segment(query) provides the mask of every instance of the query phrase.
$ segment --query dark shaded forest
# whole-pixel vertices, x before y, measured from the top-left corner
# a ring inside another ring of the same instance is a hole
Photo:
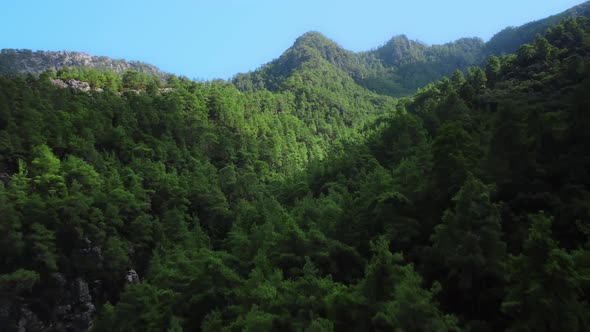
[[[0,76],[0,329],[4,331],[199,331],[590,331],[590,94],[590,20],[582,17],[563,20],[512,54],[488,57],[483,67],[469,67],[423,87],[410,97],[397,99],[365,89],[344,67],[346,56],[317,34],[306,34],[282,57],[290,66],[274,65],[250,74],[261,79],[237,78],[232,82],[197,82],[173,76],[165,78],[129,71],[122,75],[88,69],[63,69],[34,76]],[[88,82],[90,91],[62,86],[69,81]]]

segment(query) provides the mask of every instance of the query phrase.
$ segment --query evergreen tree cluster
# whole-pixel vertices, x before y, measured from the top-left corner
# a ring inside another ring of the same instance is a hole
[[[52,308],[57,305],[55,275],[96,281],[94,301],[100,310],[92,331],[585,331],[590,330],[590,133],[590,19],[568,18],[513,54],[488,58],[485,68],[473,67],[423,87],[413,96],[398,100],[363,89],[347,71],[325,60],[326,55],[346,65],[349,55],[330,47],[309,46],[323,40],[313,33],[297,43],[283,60],[293,65],[268,68],[263,86],[241,89],[240,84],[258,84],[256,80],[202,83],[172,76],[165,79],[130,71],[121,76],[104,72],[65,69],[34,76],[0,78],[0,299],[29,308],[50,325]],[[103,91],[84,91],[56,86],[56,80],[79,79]],[[131,268],[141,277],[139,283],[125,281]],[[16,329],[16,322],[0,322],[2,329]]]

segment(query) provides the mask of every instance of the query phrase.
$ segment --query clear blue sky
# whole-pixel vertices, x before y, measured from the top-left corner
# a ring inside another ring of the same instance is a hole
[[[279,56],[299,36],[309,30],[319,31],[345,48],[354,51],[362,51],[377,47],[395,35],[402,34],[429,44],[443,43],[462,37],[476,36],[486,40],[504,27],[518,25],[557,13],[583,2],[582,0],[501,0],[489,1],[467,0],[370,0],[357,1],[339,0],[164,0],[160,1],[140,0],[0,0],[0,48],[24,48],[36,50],[69,50],[151,63],[169,72],[197,79],[228,78],[239,72],[251,71]]]

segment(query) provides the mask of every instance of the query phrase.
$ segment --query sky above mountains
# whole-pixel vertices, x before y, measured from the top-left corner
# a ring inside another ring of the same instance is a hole
[[[347,49],[355,51],[369,50],[383,44],[394,35],[402,34],[429,44],[444,43],[462,37],[479,37],[487,40],[495,33],[508,26],[515,26],[556,14],[583,2],[579,0],[507,0],[485,1],[461,0],[415,0],[411,1],[387,0],[341,1],[327,0],[274,1],[270,0],[222,0],[218,1],[184,0],[155,1],[151,0],[121,0],[83,1],[59,0],[47,1],[13,0],[4,2],[0,11],[0,48],[20,48],[55,51],[68,50],[131,60],[138,60],[153,64],[165,71],[197,79],[230,78],[237,73],[250,71],[277,57],[294,42],[297,37],[308,31],[318,31]]]

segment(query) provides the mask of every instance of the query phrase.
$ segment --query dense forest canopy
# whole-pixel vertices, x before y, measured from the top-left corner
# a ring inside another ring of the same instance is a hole
[[[93,69],[65,68],[34,75],[0,77],[0,330],[11,331],[389,331],[590,331],[590,132],[590,19],[566,18],[513,53],[479,59],[484,43],[474,38],[429,48],[398,36],[375,52],[356,54],[344,50],[318,33],[306,33],[279,60],[232,81],[197,82],[182,78],[129,71],[121,74]],[[427,84],[420,77],[410,85],[424,84],[414,95],[396,100],[367,83],[372,74],[403,65],[409,77],[416,77],[409,68],[426,57],[438,74],[449,72],[449,76]]]

